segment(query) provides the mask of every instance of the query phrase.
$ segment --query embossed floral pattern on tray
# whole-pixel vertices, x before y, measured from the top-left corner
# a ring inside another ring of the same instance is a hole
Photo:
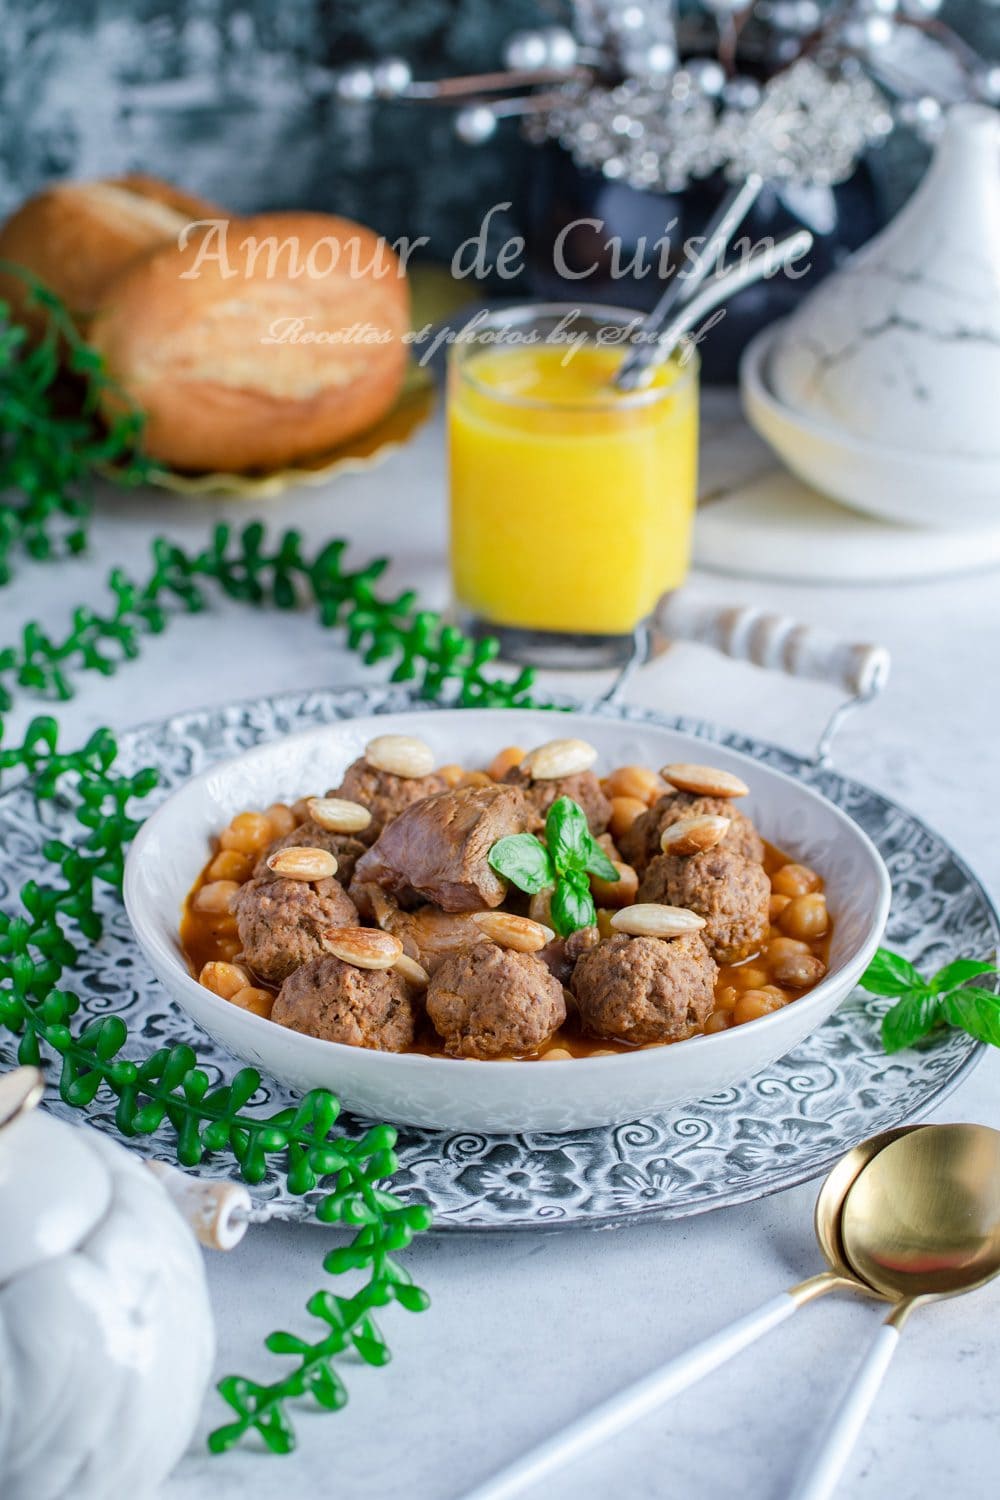
[[[648,1214],[677,1218],[758,1198],[818,1175],[857,1140],[924,1113],[961,1079],[982,1051],[967,1035],[951,1032],[890,1059],[880,1049],[879,1022],[888,1002],[857,992],[798,1048],[746,1082],[665,1115],[609,1129],[518,1136],[442,1135],[405,1128],[400,1135],[401,1169],[393,1185],[405,1198],[431,1205],[437,1229],[537,1229],[625,1222]],[[895,892],[886,941],[927,970],[964,953],[987,958],[997,950],[1000,920],[978,881],[942,838],[882,795],[829,769],[819,769],[776,747],[698,723],[617,705],[604,711],[629,720],[659,724],[729,745],[816,787],[856,820],[876,843],[889,869]],[[357,689],[280,695],[222,708],[185,713],[120,736],[122,765],[129,770],[155,764],[163,779],[154,801],[206,766],[276,737],[363,714],[404,711],[411,701],[400,688]],[[137,1047],[187,1041],[213,1076],[229,1074],[239,1065],[166,998],[134,944],[125,911],[108,894],[106,937],[82,954],[71,981],[87,1014],[121,1013]],[[0,902],[10,903],[26,878],[44,878],[43,841],[68,832],[69,818],[59,804],[38,804],[26,786],[0,796]],[[288,1195],[274,1171],[254,1192],[259,1218],[310,1219],[309,1201]],[[88,1118],[99,1128],[114,1131],[113,1101],[99,1097]],[[266,1081],[257,1102],[262,1110],[282,1107],[292,1095]],[[155,1136],[130,1143],[144,1154],[170,1159],[166,1143]],[[229,1165],[208,1160],[200,1170],[207,1176],[225,1176]],[[0,1035],[0,1065],[13,1063],[11,1039]],[[81,1117],[53,1096],[48,1107],[70,1119]]]

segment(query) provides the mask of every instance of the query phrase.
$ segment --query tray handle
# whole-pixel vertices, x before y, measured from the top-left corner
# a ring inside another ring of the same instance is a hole
[[[672,641],[689,641],[707,645],[732,658],[747,661],[766,669],[825,683],[848,695],[831,717],[817,743],[813,758],[818,765],[830,765],[833,738],[849,711],[878,697],[889,679],[891,657],[887,649],[876,644],[847,642],[830,632],[753,606],[732,606],[701,600],[680,591],[663,596],[651,620],[653,630]],[[635,660],[623,673],[608,697],[617,699],[639,661]]]

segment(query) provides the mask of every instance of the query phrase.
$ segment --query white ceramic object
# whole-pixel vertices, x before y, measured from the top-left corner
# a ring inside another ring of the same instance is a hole
[[[178,923],[184,900],[207,856],[211,839],[235,813],[330,787],[376,733],[395,731],[419,735],[434,748],[439,763],[485,764],[502,745],[514,743],[530,748],[552,738],[553,716],[543,711],[456,711],[411,712],[350,720],[255,748],[192,779],[148,819],[132,846],[125,874],[125,904],[139,944],[173,1000],[236,1056],[296,1089],[329,1086],[354,1113],[432,1129],[488,1131],[560,1131],[621,1122],[715,1093],[765,1067],[821,1024],[854,987],[876,948],[888,913],[891,883],[871,840],[842,812],[806,786],[732,751],[665,728],[594,715],[559,714],[559,732],[587,739],[600,751],[599,769],[625,763],[711,762],[744,777],[751,790],[744,804],[767,838],[822,870],[836,924],[830,974],[812,992],[768,1017],[724,1033],[630,1054],[554,1063],[486,1062],[367,1051],[304,1036],[233,1006],[198,984],[188,973],[179,948]]]
[[[909,454],[915,459],[1000,461],[996,395],[1000,388],[1000,112],[983,105],[954,106],[931,164],[920,186],[888,226],[806,299],[778,332],[770,359],[770,387],[782,407],[865,444]],[[947,512],[956,486],[957,476],[938,502]]]
[[[1000,451],[993,457],[973,457],[898,447],[858,437],[829,420],[800,414],[776,396],[770,382],[771,358],[786,326],[780,323],[763,331],[748,346],[741,362],[741,395],[747,421],[798,477],[817,490],[863,512],[913,527],[944,529],[997,528],[1000,518]],[[1000,371],[997,384],[989,391],[993,405],[1000,382]]]
[[[111,1496],[142,1500],[154,1494],[187,1446],[199,1416],[214,1356],[214,1333],[201,1253],[191,1232],[146,1165],[107,1137],[38,1111],[21,1115],[0,1129],[0,1493],[4,1500],[108,1500]]]

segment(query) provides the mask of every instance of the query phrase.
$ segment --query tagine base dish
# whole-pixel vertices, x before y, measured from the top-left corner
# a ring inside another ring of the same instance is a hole
[[[673,1219],[756,1199],[820,1175],[847,1149],[868,1135],[926,1113],[965,1077],[983,1049],[964,1033],[944,1033],[922,1048],[887,1057],[880,1046],[880,1020],[890,1002],[856,991],[831,1017],[791,1052],[745,1082],[669,1112],[620,1126],[555,1134],[493,1135],[401,1129],[394,1192],[432,1207],[437,1230],[499,1230],[611,1225],[650,1215]],[[925,970],[962,956],[991,957],[1000,941],[1000,920],[981,885],[945,841],[892,801],[831,769],[822,770],[777,747],[706,725],[618,706],[604,710],[617,720],[676,729],[736,749],[815,788],[853,818],[874,841],[892,876],[893,900],[885,941]],[[119,736],[122,771],[155,765],[162,778],[154,803],[209,766],[279,737],[373,713],[398,713],[416,705],[401,688],[286,693],[220,708],[188,712]],[[124,909],[110,891],[101,898],[107,926],[102,942],[85,948],[68,984],[80,997],[82,1018],[118,1013],[127,1021],[135,1051],[178,1042],[190,1043],[211,1075],[231,1076],[240,1064],[166,997],[135,943]],[[28,785],[0,795],[0,889],[8,898],[29,878],[46,878],[43,843],[70,833],[73,816],[57,802],[38,804]],[[289,1194],[276,1167],[252,1190],[258,1219],[314,1221],[310,1199]],[[114,1100],[100,1096],[85,1117],[50,1092],[48,1108],[68,1119],[114,1133]],[[267,1114],[290,1103],[294,1095],[265,1079],[255,1106]],[[171,1160],[170,1138],[163,1132],[129,1142],[141,1155]],[[0,1067],[14,1065],[16,1041],[0,1033]],[[207,1160],[198,1173],[225,1178],[232,1164]]]

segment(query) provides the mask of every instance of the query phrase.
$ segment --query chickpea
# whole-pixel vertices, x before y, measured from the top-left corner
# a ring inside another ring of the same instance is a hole
[[[609,825],[613,837],[618,840],[629,830],[637,817],[646,810],[646,804],[638,799],[622,795],[612,795],[611,800],[611,813]]]
[[[500,782],[511,769],[519,765],[523,760],[526,753],[522,747],[512,745],[502,748],[493,759],[488,768],[488,775],[495,781]]]
[[[241,952],[242,944],[237,936],[216,938],[215,947],[222,960],[230,961],[236,958]]]
[[[612,1049],[594,1049],[588,1054],[592,1057],[614,1056],[618,1054]]]
[[[238,882],[231,880],[215,880],[202,885],[195,894],[192,904],[197,911],[208,913],[228,913],[230,900],[239,890]]]
[[[231,849],[246,854],[259,854],[274,837],[269,819],[262,813],[248,811],[238,814],[220,836],[220,846],[224,849]]]
[[[616,931],[611,925],[612,911],[602,907],[598,909],[597,916],[597,923],[599,935],[602,940],[611,938],[616,936]]]
[[[810,953],[809,944],[796,938],[780,935],[768,941],[766,949],[766,958],[771,965],[776,961],[787,954],[797,954]]]
[[[618,882],[607,881],[592,875],[590,881],[592,893],[597,904],[603,907],[619,908],[633,904],[636,899],[639,882],[638,875],[634,868],[616,859],[614,863],[619,875]]]
[[[230,1002],[257,1015],[270,1019],[275,997],[269,991],[253,986],[248,986],[239,990],[229,998]]]
[[[734,1017],[732,1011],[720,1008],[711,1013],[704,1025],[704,1032],[707,1036],[730,1028],[734,1023]]]
[[[486,772],[474,770],[464,772],[460,780],[455,784],[459,787],[475,787],[490,786],[494,784],[491,778]]]
[[[732,1011],[735,1007],[740,996],[740,992],[732,985],[724,985],[716,995],[715,1004],[717,1010]]]
[[[270,824],[274,838],[280,838],[287,836],[297,825],[297,820],[290,806],[283,803],[275,803],[266,809],[265,816]]]
[[[785,954],[775,962],[772,969],[773,976],[780,983],[795,989],[806,989],[818,983],[826,973],[826,966],[821,959],[813,954]]]
[[[203,966],[199,976],[199,982],[223,999],[230,999],[241,990],[251,985],[251,979],[246,970],[239,966],[227,962],[210,961]]]
[[[251,856],[229,849],[222,849],[213,859],[206,872],[211,881],[227,880],[241,883],[249,877],[253,866]]]
[[[561,1061],[571,1059],[572,1055],[570,1051],[561,1047],[552,1047],[542,1054],[539,1060],[544,1061]]]
[[[737,988],[744,991],[762,989],[768,984],[769,974],[767,969],[758,965],[745,965],[737,968],[734,979]]]
[[[620,797],[628,798],[639,801],[646,807],[650,806],[665,792],[665,784],[657,774],[647,767],[632,765],[615,769],[606,779],[605,785],[607,793],[613,799]]]
[[[821,880],[817,873],[805,865],[794,863],[788,863],[775,872],[771,879],[772,890],[776,893],[794,897],[816,891],[821,887]]]
[[[551,928],[551,901],[553,890],[550,886],[531,896],[529,904],[529,915],[531,919]]]
[[[439,768],[437,773],[443,780],[447,788],[453,789],[461,783],[465,774],[464,768],[455,763],[449,763]]]
[[[734,1024],[738,1025],[760,1018],[781,1008],[785,1002],[781,997],[766,990],[750,990],[741,995],[732,1013]]]
[[[792,897],[779,893],[772,893],[769,902],[769,918],[771,922],[775,922],[785,908],[789,903]]]
[[[825,897],[817,892],[793,897],[789,904],[779,916],[779,925],[783,931],[793,938],[800,940],[812,940],[820,937],[828,931],[829,920]]]

